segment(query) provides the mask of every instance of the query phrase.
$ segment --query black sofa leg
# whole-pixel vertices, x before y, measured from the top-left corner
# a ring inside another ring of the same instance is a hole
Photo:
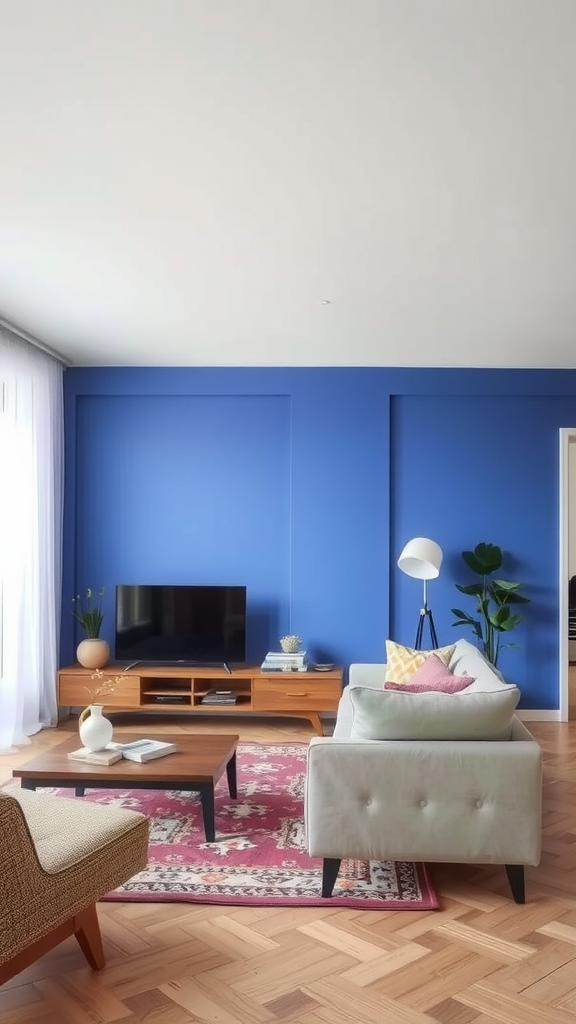
[[[521,904],[525,903],[524,867],[521,865],[505,865],[507,875],[513,897],[516,903]]]
[[[338,875],[341,863],[341,859],[325,858],[323,860],[322,889],[322,897],[328,898],[331,897],[334,885]]]

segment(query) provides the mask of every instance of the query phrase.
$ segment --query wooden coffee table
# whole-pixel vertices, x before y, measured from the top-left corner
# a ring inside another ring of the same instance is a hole
[[[22,788],[34,790],[38,787],[74,787],[76,796],[83,796],[87,788],[174,790],[200,793],[206,841],[215,842],[214,787],[226,769],[229,793],[232,798],[237,798],[236,751],[239,735],[205,734],[162,734],[155,738],[177,744],[179,751],[141,764],[123,759],[109,766],[92,765],[67,759],[67,754],[81,747],[77,734],[52,749],[36,757],[13,771],[13,777],[20,778]],[[126,743],[140,738],[132,734],[114,732],[114,742]]]

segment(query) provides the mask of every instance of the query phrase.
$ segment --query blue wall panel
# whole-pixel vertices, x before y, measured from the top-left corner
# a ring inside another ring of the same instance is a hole
[[[389,400],[380,380],[369,370],[311,370],[298,383],[293,400],[293,478],[292,563],[292,626],[305,638],[316,659],[346,664],[360,660],[382,660],[388,624],[389,482]]]
[[[76,580],[80,592],[88,585],[106,587],[106,614],[103,635],[113,642],[114,592],[116,583],[183,583],[247,585],[249,602],[249,657],[255,660],[288,621],[290,474],[290,401],[288,397],[222,396],[146,396],[95,396],[79,398],[77,414],[76,521]]]
[[[500,576],[524,582],[532,603],[521,610],[525,619],[508,639],[520,647],[502,650],[500,668],[522,687],[521,707],[557,708],[558,699],[558,427],[576,421],[575,398],[531,396],[396,396],[392,400],[392,487],[394,498],[392,545],[396,558],[407,540],[418,535],[431,536],[442,548],[445,556],[439,580],[429,583],[428,595],[441,645],[462,634],[475,643],[473,633],[453,626],[453,606],[474,612],[475,602],[456,591],[455,584],[477,581],[461,560],[461,551],[484,541],[500,545],[506,556]],[[399,642],[413,644],[422,596],[422,584],[393,569],[391,577],[391,633]]]
[[[105,636],[113,637],[113,588],[118,581],[247,583],[249,594],[249,657],[256,663],[284,631],[299,632],[313,656],[341,662],[382,660],[385,637],[413,643],[422,589],[395,567],[403,543],[419,533],[433,537],[444,549],[442,575],[430,585],[430,598],[441,643],[455,638],[450,609],[463,601],[453,583],[469,580],[459,552],[483,539],[500,545],[507,555],[504,573],[524,581],[532,601],[515,636],[521,648],[502,653],[502,669],[522,687],[522,707],[558,708],[558,428],[576,425],[576,371],[349,368],[73,368],[65,374],[66,446],[65,544],[61,659],[72,661],[75,643],[70,597],[88,586],[106,585]]]

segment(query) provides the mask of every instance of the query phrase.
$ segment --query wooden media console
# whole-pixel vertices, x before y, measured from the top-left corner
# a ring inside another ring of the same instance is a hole
[[[343,683],[343,671],[340,666],[326,672],[262,672],[259,666],[232,668],[230,672],[223,668],[162,665],[126,667],[110,663],[103,671],[103,678],[114,684],[114,691],[97,700],[106,708],[106,714],[116,711],[190,712],[215,715],[221,714],[232,715],[241,712],[265,713],[308,719],[319,735],[323,735],[320,712],[336,714]],[[99,683],[93,671],[77,664],[58,670],[57,701],[61,707],[83,707],[90,703],[91,695]],[[203,698],[212,690],[230,691],[235,698],[235,704],[202,704]]]

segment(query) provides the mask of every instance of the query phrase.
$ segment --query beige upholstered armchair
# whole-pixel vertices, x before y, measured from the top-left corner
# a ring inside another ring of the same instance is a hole
[[[0,985],[5,982],[70,935],[75,936],[92,969],[103,968],[105,961],[95,902],[144,868],[147,863],[149,822],[145,816],[136,812],[18,789],[0,795]]]

